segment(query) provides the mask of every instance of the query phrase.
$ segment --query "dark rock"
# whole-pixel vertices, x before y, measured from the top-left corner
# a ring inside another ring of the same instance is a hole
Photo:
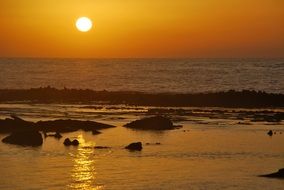
[[[56,132],[54,136],[54,137],[58,139],[62,138],[62,135],[58,132]]]
[[[270,132],[266,133],[270,136],[274,135],[273,134],[273,131],[271,130],[268,131]]]
[[[29,122],[22,119],[14,115],[11,115],[11,118],[7,118],[3,120],[1,118],[0,121],[0,133],[8,133],[20,131],[37,130],[34,128],[34,124],[33,122]]]
[[[72,145],[74,146],[78,146],[79,145],[79,141],[75,139],[75,140],[72,141]]]
[[[68,103],[80,102],[88,104],[92,102],[106,101],[116,105],[123,104],[142,106],[173,106],[182,107],[186,106],[197,107],[226,107],[233,108],[231,107],[242,108],[261,108],[268,107],[266,108],[276,107],[274,108],[284,107],[284,94],[268,93],[261,91],[252,91],[248,90],[238,91],[231,90],[223,92],[195,93],[157,93],[131,92],[120,92],[96,91],[85,89],[57,89],[48,86],[43,88],[21,89],[0,89],[0,102],[15,101],[34,101],[40,103],[55,103],[59,102]]]
[[[98,149],[110,149],[112,147],[104,146],[96,146],[93,148]]]
[[[284,168],[280,169],[279,168],[278,172],[272,173],[270,174],[260,175],[260,177],[264,177],[275,178],[279,178],[284,179]]]
[[[66,146],[72,146],[70,145],[77,146],[79,145],[79,141],[75,139],[75,140],[72,141],[68,138],[65,139],[63,144]]]
[[[134,129],[151,130],[171,130],[179,127],[175,126],[174,126],[170,119],[167,118],[162,116],[155,116],[153,117],[145,118],[138,120],[134,121],[124,125],[124,127],[132,128]]]
[[[92,130],[92,134],[95,135],[101,134],[101,132],[96,130]]]
[[[14,132],[8,136],[3,139],[2,142],[12,144],[26,146],[38,146],[42,145],[43,141],[43,139],[41,135],[38,131],[22,131],[20,132]]]
[[[140,142],[134,142],[136,143],[132,143],[125,147],[125,149],[131,150],[134,151],[141,151],[142,149],[142,143]]]
[[[72,145],[72,143],[70,139],[68,138],[65,139],[63,144],[66,146],[68,146]]]
[[[71,119],[67,120],[63,120],[41,121],[35,122],[37,123],[26,121],[14,115],[11,115],[11,118],[7,118],[3,120],[1,118],[0,121],[0,133],[9,133],[18,131],[22,131],[33,130],[42,131],[46,133],[49,132],[71,132],[79,130],[90,131],[94,131],[102,129],[110,128],[115,127],[115,126],[92,121],[71,120]],[[60,136],[56,134],[56,138]],[[94,132],[96,134],[100,134],[98,133]],[[46,137],[49,135],[45,136]]]

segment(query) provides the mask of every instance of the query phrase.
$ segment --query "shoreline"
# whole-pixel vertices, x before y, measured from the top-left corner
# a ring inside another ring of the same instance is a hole
[[[96,91],[88,89],[60,89],[49,87],[42,88],[20,89],[0,89],[0,103],[15,102],[23,102],[42,103],[46,104],[53,103],[67,103],[90,104],[107,104],[118,105],[120,104],[136,106],[148,106],[171,107],[213,107],[236,108],[284,108],[284,94],[270,93],[259,91],[246,90],[238,91],[232,90],[220,92],[196,93],[150,93],[130,91]]]

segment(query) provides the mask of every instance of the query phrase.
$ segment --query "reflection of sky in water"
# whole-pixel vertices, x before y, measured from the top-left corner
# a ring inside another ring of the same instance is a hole
[[[127,190],[140,189],[163,189],[167,190],[176,189],[186,190],[191,189],[276,189],[283,190],[283,181],[258,178],[257,175],[271,172],[283,167],[284,151],[283,146],[283,125],[255,125],[228,127],[208,127],[208,125],[190,124],[179,130],[167,131],[160,133],[145,131],[134,131],[120,126],[102,131],[100,135],[92,135],[92,133],[79,131],[70,133],[64,133],[62,139],[46,138],[42,148],[26,148],[0,143],[0,173],[0,190],[21,189],[52,189],[56,190],[67,189],[75,190],[82,189],[90,190],[111,189]],[[143,150],[139,152],[131,152],[124,149],[125,145],[139,140],[144,143]],[[66,147],[62,144],[65,138],[78,139],[80,143],[79,147]],[[96,145],[101,146],[110,146],[111,150],[103,150],[91,148]],[[269,128],[278,133],[271,137],[266,134]],[[151,144],[159,141],[162,145],[146,145],[147,141]],[[0,140],[6,135],[0,135]],[[278,132],[282,131],[282,135]]]
[[[96,178],[97,172],[96,174],[95,167],[95,163],[96,163],[93,157],[94,152],[94,148],[92,148],[93,143],[86,143],[84,138],[83,135],[78,135],[78,139],[80,143],[80,147],[79,145],[78,150],[74,155],[70,155],[73,157],[74,165],[74,167],[71,172],[72,182],[68,187],[72,189],[96,190],[102,189],[104,187],[102,186],[98,186],[94,183]]]

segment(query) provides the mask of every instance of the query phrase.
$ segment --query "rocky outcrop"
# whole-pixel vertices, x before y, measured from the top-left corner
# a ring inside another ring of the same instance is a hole
[[[133,143],[132,143],[125,147],[125,149],[127,149],[133,151],[141,151],[143,147],[142,148],[142,143],[140,142],[135,142]]]
[[[284,168],[280,169],[279,168],[278,172],[272,173],[270,174],[260,175],[260,177],[264,177],[275,178],[279,178],[284,179]]]
[[[179,126],[174,126],[171,120],[165,117],[161,116],[153,116],[155,117],[151,117],[145,118],[128,123],[123,126],[125,127],[134,129],[149,130],[170,130],[175,129],[181,127]]]
[[[41,103],[68,103],[81,102],[87,104],[97,101],[109,102],[112,104],[123,104],[143,106],[155,106],[159,107],[163,106],[174,107],[226,107],[230,108],[234,107],[239,108],[262,108],[266,107],[269,108],[273,107],[277,108],[284,107],[284,94],[268,93],[261,91],[253,91],[249,90],[237,91],[232,90],[221,92],[195,93],[156,93],[134,92],[120,92],[96,91],[85,89],[57,89],[48,86],[44,88],[20,89],[15,89],[11,90],[7,89],[0,89],[0,102],[15,101],[27,101]]]
[[[63,144],[66,146],[72,146],[70,145],[74,146],[78,146],[79,145],[79,141],[75,139],[75,140],[72,141],[68,138],[65,139]]]
[[[2,141],[3,143],[7,143],[12,144],[24,146],[41,146],[43,142],[43,139],[41,134],[37,131],[31,130],[32,131],[28,131],[14,132],[9,135],[10,136],[5,137]]]
[[[20,131],[32,130],[34,128],[34,124],[33,122],[29,122],[22,119],[14,115],[10,115],[11,118],[1,119],[0,120],[0,133],[9,133],[13,132]]]
[[[9,133],[19,131],[29,131],[31,130],[42,131],[46,133],[49,132],[54,132],[59,133],[53,137],[60,138],[59,132],[71,132],[79,130],[90,131],[92,131],[94,135],[95,134],[99,134],[101,133],[97,130],[115,127],[116,126],[101,123],[93,121],[73,120],[69,119],[65,120],[61,119],[57,120],[45,121],[40,121],[35,123],[33,122],[26,121],[16,116],[12,115],[11,118],[7,118],[3,120],[1,118],[0,121],[0,133]]]

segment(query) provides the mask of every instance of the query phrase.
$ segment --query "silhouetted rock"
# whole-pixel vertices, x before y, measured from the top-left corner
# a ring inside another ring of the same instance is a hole
[[[3,139],[2,142],[12,144],[26,146],[38,146],[42,145],[43,141],[43,139],[41,135],[38,131],[34,131],[32,130],[30,131],[14,132],[8,136]]]
[[[71,120],[72,119],[64,120],[60,119],[60,120],[43,121],[39,121],[35,123],[33,122],[26,121],[12,114],[11,118],[7,118],[3,120],[1,118],[0,121],[0,133],[9,133],[19,131],[27,131],[32,130],[43,131],[45,136],[46,137],[50,136],[54,136],[56,138],[61,138],[59,132],[71,132],[79,130],[90,131],[92,131],[94,135],[95,134],[99,134],[100,132],[95,130],[97,130],[109,128],[115,127],[116,126],[101,123],[93,121]],[[56,132],[56,134],[54,135],[49,135],[45,134],[48,132]]]
[[[58,139],[62,138],[62,135],[58,132],[56,132],[54,136],[54,137]]]
[[[72,145],[74,146],[78,146],[79,145],[79,141],[75,139],[75,140],[72,141]]]
[[[3,120],[1,118],[0,121],[0,133],[8,133],[20,131],[35,130],[34,124],[33,122],[29,122],[22,119],[14,115],[11,115],[11,118],[7,118]]]
[[[96,130],[92,130],[92,134],[95,135],[101,134],[101,132]]]
[[[266,133],[270,136],[274,135],[273,134],[273,131],[271,130],[268,131],[270,132]]]
[[[112,147],[104,146],[96,146],[93,148],[98,149],[110,149]]]
[[[140,142],[134,142],[136,143],[132,143],[125,147],[125,149],[136,151],[141,151],[142,149],[142,143]]]
[[[135,129],[150,130],[169,130],[173,129],[178,128],[178,126],[174,126],[170,119],[169,119],[165,117],[159,116],[155,116],[153,117],[145,118],[138,120],[134,121],[124,125],[126,127]]]
[[[278,172],[272,173],[270,174],[260,175],[260,177],[264,177],[275,178],[280,178],[284,179],[284,168],[280,169],[279,168]]]
[[[75,140],[72,141],[68,138],[65,139],[63,144],[66,146],[72,146],[70,145],[77,146],[79,145],[79,141],[75,139]]]
[[[70,139],[68,138],[66,138],[63,143],[65,146],[69,146],[73,144],[72,143]]]
[[[50,103],[59,102],[64,103],[83,102],[87,104],[96,101],[101,101],[108,102],[112,104],[122,104],[146,106],[178,106],[183,107],[187,106],[198,107],[241,107],[252,108],[261,107],[259,108],[268,107],[284,107],[284,94],[268,93],[261,91],[253,91],[249,90],[237,91],[231,90],[223,92],[198,93],[190,94],[157,93],[157,94],[152,93],[134,92],[118,92],[98,91],[78,89],[59,89],[48,87],[44,88],[20,89],[8,90],[10,89],[0,89],[0,102],[15,101],[33,101],[39,103]],[[283,113],[281,117],[283,118]]]

